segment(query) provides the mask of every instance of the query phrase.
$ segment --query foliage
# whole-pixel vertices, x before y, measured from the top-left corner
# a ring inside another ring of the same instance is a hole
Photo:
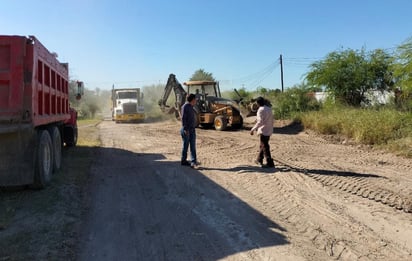
[[[190,81],[198,81],[202,80],[215,81],[214,77],[213,77],[212,73],[208,73],[203,69],[198,69],[192,76],[190,79]]]
[[[161,112],[161,111],[158,104],[163,94],[165,87],[165,86],[161,84],[155,84],[157,85],[152,85],[144,86],[142,89],[144,96],[143,104],[145,109],[146,118],[152,118],[156,119],[167,118],[165,117],[168,116]],[[170,97],[170,101],[174,102],[174,95],[172,95],[173,97]]]
[[[412,156],[412,115],[407,113],[403,113],[396,110],[383,108],[378,110],[372,109],[357,109],[338,105],[334,106],[325,106],[321,111],[311,111],[300,115],[300,119],[305,127],[316,131],[323,134],[341,135],[351,139],[358,143],[382,146],[401,149],[400,154],[408,156]]]
[[[240,101],[239,95],[244,99],[239,103],[244,105],[260,96],[263,97],[271,102],[275,118],[280,119],[293,118],[295,114],[312,110],[320,110],[321,104],[314,97],[314,88],[302,83],[291,88],[286,89],[286,91],[282,93],[279,89],[272,90],[261,87],[256,90],[258,91],[247,91],[246,89],[242,88],[236,91],[240,94],[238,95],[235,91],[229,92],[224,94],[231,99],[236,101]]]
[[[275,118],[280,119],[291,118],[294,114],[311,110],[317,110],[320,108],[320,104],[316,100],[313,94],[312,88],[302,83],[291,88],[286,89],[283,93],[279,91],[270,91],[267,96],[272,103],[272,110],[273,108]]]
[[[110,102],[111,92],[106,90],[100,90],[98,87],[94,90],[90,90],[86,88],[81,92],[81,98],[79,99],[76,98],[78,93],[77,81],[70,81],[69,86],[69,100],[71,107],[75,108],[78,112],[79,118],[87,118],[92,119],[96,117],[98,113],[107,110],[109,110],[110,106]]]
[[[412,91],[412,36],[397,48],[397,56],[398,62],[395,67],[394,74],[396,78],[398,85],[403,87],[403,91],[411,93]]]
[[[248,91],[243,87],[239,89],[233,89],[235,90],[231,91],[222,92],[222,96],[235,101],[239,102],[246,101],[250,101],[253,97],[253,92]]]
[[[380,48],[368,54],[365,50],[357,51],[349,49],[340,52],[336,51],[328,54],[324,60],[318,61],[310,65],[311,71],[307,74],[306,78],[309,84],[317,87],[324,86],[328,92],[332,94],[335,100],[354,106],[359,106],[363,103],[368,104],[369,102],[365,94],[371,90],[376,90],[383,91],[392,89],[394,83],[392,74],[393,58]]]
[[[273,100],[276,97],[281,93],[281,90],[277,89],[274,90],[265,88],[263,87],[258,87],[256,92],[256,96],[260,96],[265,98],[269,100]]]
[[[142,90],[144,94],[144,98],[143,102],[145,109],[146,113],[156,109],[159,109],[158,103],[164,91],[165,86],[161,85],[162,84],[159,84],[155,85],[143,86]]]
[[[407,110],[412,111],[412,36],[397,48],[397,62],[394,67],[394,75],[396,80],[396,84],[399,89],[397,93],[397,97],[396,102],[399,108],[403,110]]]

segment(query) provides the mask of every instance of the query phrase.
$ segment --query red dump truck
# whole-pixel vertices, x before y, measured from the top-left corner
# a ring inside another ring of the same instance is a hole
[[[69,87],[68,64],[58,62],[56,53],[51,53],[33,36],[12,36],[0,35],[0,186],[11,186],[30,185],[36,188],[44,188],[50,181],[53,173],[61,169],[62,155],[62,145],[75,146],[77,141],[77,112],[69,106]],[[82,83],[78,81],[78,98],[80,98]]]

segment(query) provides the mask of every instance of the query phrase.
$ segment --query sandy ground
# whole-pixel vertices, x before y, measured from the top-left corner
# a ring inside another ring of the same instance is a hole
[[[197,129],[197,149],[201,166],[196,169],[180,165],[181,139],[179,135],[179,123],[173,120],[164,122],[133,124],[116,124],[111,121],[104,121],[99,126],[103,146],[96,151],[96,161],[92,168],[87,210],[82,224],[76,259],[81,260],[412,260],[412,160],[360,146],[338,144],[293,126],[277,126],[270,141],[272,154],[276,165],[276,169],[262,169],[254,164],[258,147],[258,137],[250,135],[247,130],[218,132],[214,130]]]

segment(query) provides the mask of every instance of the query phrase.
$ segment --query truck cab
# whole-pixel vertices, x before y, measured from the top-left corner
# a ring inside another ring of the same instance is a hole
[[[122,122],[139,122],[145,120],[145,112],[143,104],[143,93],[140,92],[140,88],[116,89],[112,88],[112,120],[117,123]]]

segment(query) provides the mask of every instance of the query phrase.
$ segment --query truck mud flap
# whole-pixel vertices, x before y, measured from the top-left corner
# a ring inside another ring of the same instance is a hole
[[[66,125],[63,129],[63,140],[67,147],[75,147],[77,144],[78,135],[78,131],[77,126]]]

